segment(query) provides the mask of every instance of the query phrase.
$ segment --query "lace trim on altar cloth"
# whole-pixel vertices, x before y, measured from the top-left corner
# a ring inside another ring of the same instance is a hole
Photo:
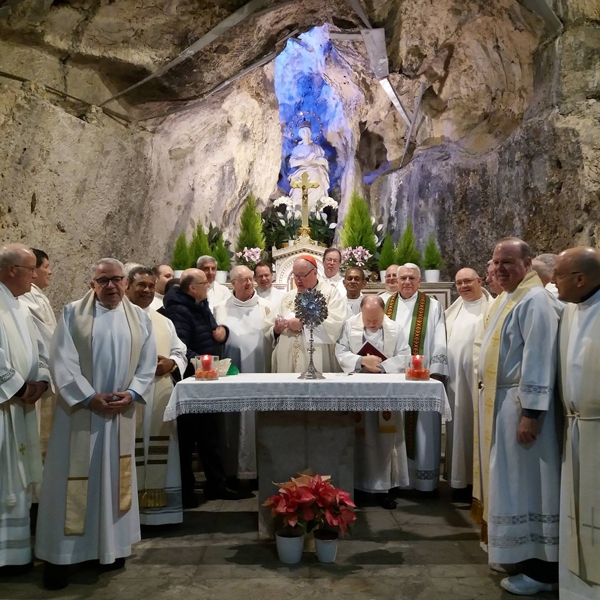
[[[540,395],[548,395],[551,391],[551,387],[532,384],[520,384],[519,387],[521,392],[525,394]]]
[[[430,364],[441,364],[448,365],[448,363],[447,356],[443,354],[436,354],[438,355],[433,355],[431,358]]]
[[[559,523],[559,514],[529,513],[528,514],[516,515],[490,515],[490,524],[497,525],[516,525],[523,524],[527,522],[548,523]]]
[[[11,368],[4,375],[0,375],[0,384],[4,384],[14,376],[16,372],[15,370]]]

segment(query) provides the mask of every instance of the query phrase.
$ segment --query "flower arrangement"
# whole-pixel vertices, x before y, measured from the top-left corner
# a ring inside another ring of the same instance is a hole
[[[342,259],[341,270],[344,271],[352,267],[358,267],[362,269],[367,269],[370,265],[373,256],[371,252],[361,246],[354,248],[350,247],[342,249],[341,255]]]
[[[284,524],[291,527],[301,526],[309,531],[315,527],[327,530],[339,530],[340,537],[346,534],[349,527],[356,519],[354,511],[355,505],[352,501],[349,493],[335,487],[330,483],[330,478],[317,475],[312,476],[303,474],[285,483],[279,484],[279,492],[266,500],[263,505],[271,508],[272,517],[283,517]]]
[[[255,265],[261,261],[263,257],[263,253],[262,249],[257,247],[251,248],[244,247],[243,250],[235,253],[234,256],[236,260],[236,265],[243,265],[247,266],[252,270],[254,270]]]

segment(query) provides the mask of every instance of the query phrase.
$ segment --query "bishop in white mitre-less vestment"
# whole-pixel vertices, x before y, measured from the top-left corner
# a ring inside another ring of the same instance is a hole
[[[474,363],[474,340],[490,298],[488,291],[481,287],[481,297],[477,300],[469,301],[459,297],[445,312],[449,376],[447,388],[448,399],[453,414],[452,420],[446,424],[445,478],[453,489],[465,488],[473,484],[473,452],[474,404],[476,400],[477,388]]]
[[[393,412],[390,427],[403,428],[405,436],[398,448],[399,488],[413,489],[423,492],[432,492],[437,489],[439,480],[441,456],[441,414],[431,411]],[[391,296],[386,305],[387,316],[400,324],[413,355],[422,354],[428,358],[430,375],[448,376],[446,333],[443,308],[436,299],[417,291],[411,296],[404,299],[398,291]]]
[[[361,414],[356,428],[355,455],[355,488],[368,493],[388,492],[392,488],[399,486],[401,479],[396,458],[399,446],[403,444],[403,435],[398,435],[394,428],[389,428],[385,413],[366,412]],[[379,365],[384,373],[400,373],[405,367],[410,351],[401,326],[384,315],[381,327],[376,331],[371,331],[364,326],[362,313],[348,319],[344,326],[341,337],[336,345],[336,356],[343,371],[347,373],[360,372],[362,356],[357,354],[367,341],[388,358]]]
[[[134,466],[135,403],[144,403],[155,375],[157,354],[150,316],[124,298],[115,308],[109,309],[97,300],[92,289],[84,298],[64,307],[58,324],[51,353],[51,373],[59,395],[54,425],[49,442],[40,502],[35,551],[37,557],[55,565],[65,565],[95,560],[103,564],[110,564],[129,555],[133,544],[140,540],[140,528],[136,474]],[[98,414],[87,407],[94,394],[126,390],[134,399],[120,415]]]
[[[28,307],[39,333],[46,348],[50,348],[52,339],[57,323],[52,307],[48,298],[38,286],[32,284],[31,291],[19,297],[20,301]],[[48,441],[54,418],[54,414],[56,407],[56,395],[51,384],[49,388],[42,397],[40,402],[36,403],[36,410],[42,455],[45,456]]]
[[[559,353],[560,359],[559,380],[561,397],[566,417],[566,432],[564,443],[561,489],[559,572],[560,600],[600,600],[600,286],[600,252],[591,248],[574,248],[560,254],[555,265],[559,300],[578,302],[566,305],[559,331]],[[578,279],[585,277],[584,287],[575,287],[576,280],[571,274],[579,275]],[[581,259],[586,260],[587,265],[576,262]]]
[[[242,373],[266,373],[271,371],[271,356],[272,340],[266,337],[263,331],[265,320],[271,311],[271,306],[254,292],[249,282],[251,297],[243,300],[233,295],[223,304],[216,307],[215,316],[217,324],[229,327],[229,337],[224,348],[224,355],[230,358]],[[257,478],[256,453],[255,415],[253,411],[243,411],[226,415],[227,437],[233,451],[226,453],[235,457],[237,478],[247,480]],[[231,430],[238,435],[230,435]]]
[[[0,282],[0,567],[8,565],[28,565],[32,560],[30,523],[29,515],[32,499],[37,493],[42,477],[42,467],[35,406],[23,403],[16,395],[23,387],[26,382],[49,381],[48,360],[48,350],[41,339],[27,308],[9,290],[4,284]]]
[[[155,376],[153,381],[146,394],[146,404],[138,406],[136,437],[136,466],[141,525],[161,525],[181,523],[183,519],[181,477],[176,422],[164,422],[163,417],[174,386],[171,372],[161,376]],[[172,321],[149,307],[143,311],[150,316],[158,355],[173,360],[181,378],[188,365],[186,345],[179,339]]]
[[[490,306],[484,319],[477,371],[480,391],[475,416],[474,480],[472,516],[488,528],[482,527],[482,541],[487,543],[488,563],[513,564],[535,559],[554,564],[558,559],[560,450],[555,424],[554,394],[557,360],[557,337],[559,318],[562,306],[545,291],[537,274],[531,270],[511,293],[503,292]],[[516,433],[523,415],[534,419],[537,411],[539,432],[533,444],[520,444]]]
[[[335,354],[335,344],[341,334],[342,328],[347,316],[346,303],[344,299],[336,288],[325,282],[317,279],[316,272],[316,262],[311,256],[305,259],[297,259],[295,265],[299,260],[303,260],[313,265],[312,272],[308,271],[307,276],[314,278],[305,281],[307,289],[316,289],[324,295],[328,309],[328,317],[320,326],[314,329],[314,360],[315,368],[323,373],[340,371]],[[274,330],[278,315],[287,321],[295,318],[295,301],[299,290],[294,290],[287,293],[283,298],[278,308],[270,312],[265,321],[264,332],[269,338],[274,340],[274,345],[272,357],[272,372],[287,373],[302,373],[307,369],[309,360],[307,351],[309,340],[309,331],[303,328],[297,332],[287,328],[280,335],[276,334]]]

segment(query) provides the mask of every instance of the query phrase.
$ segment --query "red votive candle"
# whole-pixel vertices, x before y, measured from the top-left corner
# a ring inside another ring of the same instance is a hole
[[[423,366],[423,357],[420,355],[413,355],[412,358],[412,368],[415,370],[422,370]]]
[[[204,371],[208,371],[211,369],[212,365],[212,355],[202,355],[201,358],[202,368]]]

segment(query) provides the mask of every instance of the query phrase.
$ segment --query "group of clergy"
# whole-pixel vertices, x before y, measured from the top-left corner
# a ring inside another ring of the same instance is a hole
[[[96,560],[100,569],[120,569],[140,535],[140,526],[182,521],[182,484],[191,472],[191,445],[183,454],[177,443],[177,428],[162,419],[174,382],[190,373],[189,359],[207,352],[229,357],[241,372],[303,372],[308,364],[307,333],[295,312],[296,294],[315,288],[325,297],[329,315],[314,333],[316,368],[323,372],[399,373],[406,368],[410,354],[426,356],[431,376],[445,383],[454,418],[446,428],[445,475],[457,500],[473,500],[472,513],[479,523],[491,567],[508,573],[501,586],[514,594],[527,595],[556,588],[559,576],[559,526],[561,598],[600,598],[600,556],[594,541],[600,540],[599,403],[594,394],[600,329],[600,252],[588,247],[533,258],[527,243],[511,237],[496,244],[486,278],[492,297],[473,268],[460,269],[454,279],[459,298],[446,312],[435,298],[421,292],[421,269],[412,263],[387,268],[384,294],[362,294],[367,282],[361,268],[350,268],[340,275],[341,253],[332,247],[323,256],[323,277],[313,256],[303,254],[293,263],[293,291],[275,289],[271,265],[235,266],[230,275],[232,290],[216,282],[216,260],[204,255],[176,281],[168,264],[151,269],[106,258],[92,265],[89,293],[64,308],[57,322],[43,290],[50,282],[49,258],[44,252],[13,243],[0,249],[0,456],[0,574],[18,574],[32,567],[28,514],[32,502],[40,500],[35,555],[44,561],[44,586],[53,590],[68,585],[67,565]],[[441,464],[441,415],[416,408],[412,411],[357,414],[355,480],[357,491],[391,509],[405,490],[416,490],[423,497],[436,496]],[[225,419],[226,444],[208,448],[198,439],[198,450],[206,472],[232,473],[241,479],[256,479],[254,416],[247,412]],[[206,323],[208,338],[182,330],[172,310],[182,295],[193,319]],[[560,395],[567,419],[563,442],[554,391]],[[202,430],[213,439],[218,428],[205,423]],[[366,342],[377,349],[377,355],[361,352]]]

